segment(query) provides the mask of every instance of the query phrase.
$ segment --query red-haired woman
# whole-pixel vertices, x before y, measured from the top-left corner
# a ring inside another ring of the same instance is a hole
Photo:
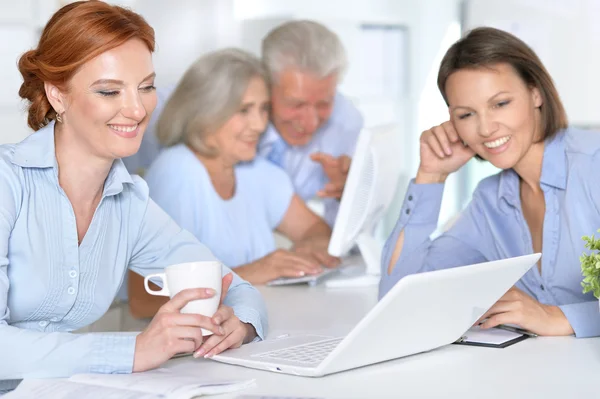
[[[145,276],[170,264],[215,259],[209,250],[176,224],[149,199],[147,186],[140,177],[130,176],[120,159],[136,152],[156,103],[152,57],[155,33],[143,18],[131,11],[99,1],[68,4],[55,14],[44,29],[37,48],[24,54],[18,63],[24,80],[19,95],[30,102],[28,124],[36,132],[17,145],[0,145],[0,354],[0,393],[14,388],[23,377],[64,377],[76,373],[128,373],[157,367],[178,352],[201,351],[209,356],[265,335],[266,315],[263,302],[255,289],[228,270],[224,269],[224,303],[212,318],[178,312],[189,301],[213,296],[215,291],[203,289],[183,291],[162,307],[147,329],[138,335],[118,333],[94,334],[69,334],[99,319],[109,307],[128,267]],[[211,330],[214,334],[203,343],[201,328]]]

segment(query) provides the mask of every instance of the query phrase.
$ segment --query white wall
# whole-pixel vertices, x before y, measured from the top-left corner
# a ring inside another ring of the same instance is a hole
[[[522,39],[534,49],[554,79],[567,111],[570,121],[574,124],[584,126],[600,126],[600,99],[597,94],[600,90],[600,79],[597,74],[600,69],[600,0],[571,0],[567,1],[529,0],[471,0],[466,2],[466,29],[482,25],[488,25],[509,31]]]
[[[0,37],[3,41],[0,45],[0,117],[3,127],[3,131],[0,135],[0,143],[21,141],[30,131],[26,125],[26,117],[23,104],[18,96],[18,92],[22,79],[17,67],[18,58],[21,54],[35,45],[36,35],[36,14],[35,7],[38,3],[33,0],[26,0],[18,2],[0,2]]]

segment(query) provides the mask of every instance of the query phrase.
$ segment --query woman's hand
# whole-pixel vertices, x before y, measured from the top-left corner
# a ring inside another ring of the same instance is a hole
[[[195,352],[193,356],[196,358],[203,356],[209,358],[230,348],[238,348],[244,343],[251,342],[257,335],[255,329],[251,324],[240,321],[235,315],[232,308],[222,304],[225,298],[233,277],[234,276],[230,273],[223,278],[223,283],[220,300],[221,304],[218,310],[213,316],[211,320],[213,324],[219,326],[219,333],[208,337],[200,347]]]
[[[330,268],[338,266],[340,263],[340,258],[329,255],[328,251],[329,241],[330,241],[329,236],[318,236],[311,238],[302,240],[295,243],[292,250],[297,253],[304,254],[313,258],[313,260],[319,264]]]
[[[313,257],[300,253],[295,253],[287,250],[279,249],[256,261],[236,268],[236,273],[245,280],[253,284],[264,284],[280,277],[301,277],[310,274],[317,274],[323,271],[321,266]]]
[[[556,306],[542,304],[523,292],[517,288],[513,287],[484,314],[479,321],[486,320],[479,326],[484,329],[491,328],[501,324],[515,324],[523,328],[541,336],[563,336],[575,334],[569,322],[560,308]]]
[[[146,329],[136,337],[133,372],[140,372],[156,368],[178,353],[187,353],[195,351],[203,343],[202,328],[209,330],[216,334],[221,333],[221,326],[215,323],[208,317],[197,314],[183,314],[179,312],[189,301],[211,298],[217,293],[212,289],[199,288],[184,290],[180,292],[160,308]]]
[[[420,164],[415,182],[418,184],[437,183],[441,183],[445,181],[448,175],[456,171],[470,160],[475,155],[474,151],[464,145],[460,139],[451,121],[448,121],[423,132],[420,138]]]

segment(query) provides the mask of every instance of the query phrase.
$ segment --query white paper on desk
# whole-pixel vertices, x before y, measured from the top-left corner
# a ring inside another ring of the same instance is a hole
[[[235,380],[207,379],[203,380],[195,376],[183,374],[165,369],[159,369],[140,373],[126,374],[81,374],[73,376],[69,380],[75,382],[118,388],[133,390],[140,392],[150,393],[173,399],[187,399],[203,395],[211,395],[232,392],[248,388],[254,385],[254,380]]]
[[[62,399],[159,399],[163,398],[174,399],[188,399],[199,396],[219,394],[237,391],[254,385],[254,380],[236,381],[230,380],[208,379],[203,380],[197,377],[163,369],[160,369],[141,373],[125,374],[79,374],[68,379],[47,379],[25,380],[12,392],[7,395],[7,399],[43,398]]]
[[[158,399],[162,397],[146,393],[92,385],[72,382],[63,379],[59,380],[49,379],[36,379],[34,380],[25,380],[13,391],[2,397],[4,399],[22,399],[41,398],[64,399]]]
[[[463,342],[474,342],[479,343],[499,345],[512,340],[518,338],[522,336],[522,334],[504,330],[495,328],[485,329],[481,329],[478,325],[468,330],[463,336]]]

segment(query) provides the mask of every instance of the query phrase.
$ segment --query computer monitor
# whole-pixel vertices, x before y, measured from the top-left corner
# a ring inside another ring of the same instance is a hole
[[[345,256],[356,244],[365,263],[365,269],[358,274],[340,273],[324,281],[327,286],[340,287],[367,286],[379,283],[380,275],[380,266],[383,243],[383,237],[377,237],[376,227],[394,199],[399,184],[404,173],[402,152],[399,146],[401,131],[397,124],[362,129],[357,143],[327,252],[333,256]]]

